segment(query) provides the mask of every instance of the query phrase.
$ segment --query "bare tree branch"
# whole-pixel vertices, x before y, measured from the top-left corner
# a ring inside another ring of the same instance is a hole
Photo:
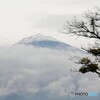
[[[90,38],[93,38],[100,39],[100,11],[98,8],[96,12],[91,12],[85,13],[85,18],[84,19],[86,20],[80,20],[82,21],[78,20],[75,16],[74,19],[71,21],[67,21],[67,23],[64,27],[64,33],[67,34],[73,34],[78,36],[82,36]]]
[[[80,72],[84,74],[84,73],[91,72],[98,74],[100,76],[100,8],[96,8],[96,10],[94,11],[87,11],[89,12],[85,13],[84,20],[78,20],[75,16],[74,19],[71,21],[67,21],[66,26],[65,24],[63,33],[71,35],[83,36],[84,37],[90,38],[94,38],[98,40],[99,40],[99,43],[95,43],[95,46],[93,46],[87,49],[81,48],[83,49],[90,54],[92,54],[94,58],[94,61],[90,60],[92,59],[87,57],[81,57],[83,58],[75,56],[72,60],[73,61],[77,64],[81,64],[82,65],[80,69],[79,70],[75,70],[75,72]]]

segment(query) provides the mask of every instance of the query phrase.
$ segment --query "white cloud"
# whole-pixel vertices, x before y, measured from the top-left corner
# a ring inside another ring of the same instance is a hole
[[[12,47],[4,48],[0,48],[0,98],[1,100],[5,100],[7,99],[1,99],[3,96],[4,98],[6,97],[9,99],[9,95],[13,98],[14,94],[18,95],[20,93],[23,99],[25,95],[31,95],[32,93],[32,99],[35,98],[43,98],[49,100],[58,100],[57,97],[60,98],[62,98],[62,100],[66,100],[63,98],[67,98],[68,94],[72,91],[82,91],[80,90],[87,91],[95,91],[100,92],[99,84],[97,84],[97,82],[100,83],[100,81],[97,75],[91,74],[84,75],[72,72],[70,72],[71,69],[78,68],[77,65],[67,59],[69,56],[69,52],[66,53],[60,50],[51,50],[43,48],[23,47],[19,47]],[[19,99],[17,100],[20,100],[20,97],[18,97]],[[39,100],[41,99],[37,99],[35,100]],[[71,54],[73,55],[73,53],[70,53]],[[52,97],[52,99],[49,98]],[[10,100],[14,100],[12,99],[10,99]],[[43,96],[44,94],[44,98]]]
[[[51,94],[52,95],[56,94],[54,95],[66,96],[67,97],[71,91],[73,91],[75,88],[75,84],[74,86],[73,80],[71,76],[66,76],[68,77],[63,77],[61,78],[57,81],[55,81],[51,83],[45,88],[44,89],[45,91],[49,91]]]

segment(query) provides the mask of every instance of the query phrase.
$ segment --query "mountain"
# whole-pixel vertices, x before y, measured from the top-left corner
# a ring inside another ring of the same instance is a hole
[[[37,34],[29,37],[27,37],[21,40],[17,43],[14,45],[22,45],[31,46],[38,47],[47,48],[51,49],[49,48],[54,49],[58,49],[67,50],[65,49],[69,50],[68,49],[72,51],[80,51],[80,49],[70,46],[70,45],[57,40],[54,38],[50,36],[45,36],[41,34]]]

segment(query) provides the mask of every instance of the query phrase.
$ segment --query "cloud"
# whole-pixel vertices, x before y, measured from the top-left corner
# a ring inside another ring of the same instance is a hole
[[[63,77],[61,78],[57,81],[55,81],[51,83],[45,88],[44,89],[45,91],[49,91],[50,93],[54,95],[54,94],[57,95],[64,96],[68,96],[70,91],[74,90],[75,89],[75,85],[74,85],[72,77],[68,76],[67,77]]]
[[[5,47],[7,48],[0,47],[0,100],[27,100],[27,96],[30,96],[31,99],[29,100],[45,100],[43,99],[50,100],[66,100],[66,98],[70,98],[67,100],[72,100],[70,99],[72,98],[68,97],[70,92],[73,91],[79,91],[84,90],[89,91],[95,91],[100,92],[99,84],[97,84],[97,82],[100,83],[100,81],[97,75],[91,74],[84,75],[77,73],[72,72],[69,70],[78,68],[79,66],[68,60],[69,54],[71,55],[72,53],[68,51],[66,53],[60,50],[52,50],[44,48],[35,48],[31,47],[19,46],[18,47],[14,46],[15,47]]]

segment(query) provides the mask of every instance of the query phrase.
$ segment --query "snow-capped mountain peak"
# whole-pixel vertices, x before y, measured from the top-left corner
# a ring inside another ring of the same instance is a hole
[[[21,40],[17,43],[14,45],[23,45],[28,46],[39,47],[43,48],[56,49],[64,50],[67,51],[65,50],[69,51],[71,50],[72,51],[80,51],[80,50],[74,47],[70,46],[70,45],[57,40],[50,36],[46,36],[41,34],[37,34],[23,39]]]
[[[43,41],[57,41],[57,40],[49,36],[45,36],[39,33],[38,34],[25,38],[19,41],[18,44],[28,44],[34,42],[35,42],[38,41],[36,42]]]
[[[39,33],[36,35],[32,36],[32,39],[35,41],[43,41],[47,40],[54,41],[58,41],[52,37],[48,36],[45,36]]]

